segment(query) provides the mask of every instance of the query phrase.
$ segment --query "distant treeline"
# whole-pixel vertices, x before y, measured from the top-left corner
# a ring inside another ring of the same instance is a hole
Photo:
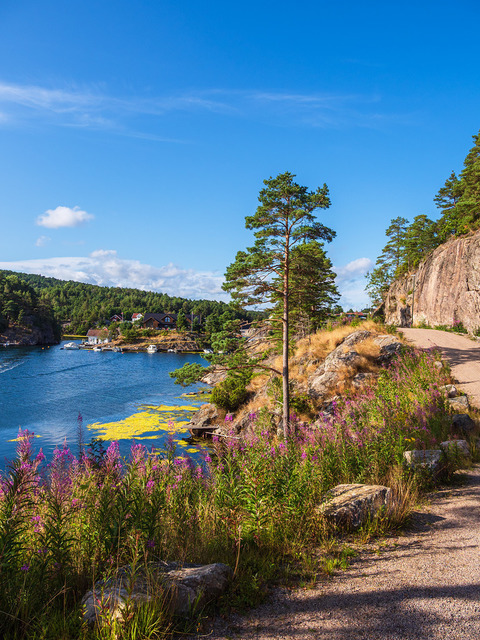
[[[441,213],[437,220],[433,220],[422,214],[415,217],[412,223],[402,217],[394,218],[386,231],[386,235],[389,239],[377,260],[375,267],[367,276],[368,281],[367,288],[374,302],[379,303],[394,280],[417,267],[434,249],[452,237],[463,235],[480,228],[480,133],[473,136],[474,144],[464,160],[464,166],[458,177],[454,170],[435,197],[434,202]]]
[[[148,312],[159,313],[173,313],[192,314],[201,317],[201,329],[207,324],[212,325],[220,318],[252,320],[262,315],[256,312],[240,312],[234,309],[227,303],[209,300],[191,300],[179,297],[173,297],[163,293],[158,293],[130,288],[105,287],[72,281],[65,281],[33,274],[15,273],[11,271],[0,272],[4,281],[14,276],[18,282],[24,281],[25,291],[31,291],[26,297],[35,295],[43,309],[49,309],[59,323],[65,326],[68,322],[68,332],[83,334],[90,328],[101,324],[116,315],[123,316],[124,320],[130,320],[133,313],[144,313]],[[6,305],[9,301],[0,292],[0,303]],[[10,313],[3,318],[13,318]],[[15,288],[18,292],[21,288],[19,284]]]

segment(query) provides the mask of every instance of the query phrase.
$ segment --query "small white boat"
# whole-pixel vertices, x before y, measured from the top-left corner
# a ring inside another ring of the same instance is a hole
[[[213,350],[209,348],[205,349],[202,351],[206,354],[213,354]]]
[[[94,353],[95,352],[102,352],[102,348],[98,345],[93,348]]]
[[[69,350],[77,350],[80,348],[78,344],[74,342],[67,342],[63,347],[64,349]]]
[[[154,344],[150,344],[147,348],[147,352],[150,353],[156,353],[158,350],[156,345]]]
[[[113,352],[122,352],[122,349],[120,347],[116,346],[113,347]]]

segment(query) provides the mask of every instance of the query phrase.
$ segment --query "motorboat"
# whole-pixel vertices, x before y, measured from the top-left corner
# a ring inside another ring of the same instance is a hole
[[[76,350],[80,349],[79,345],[77,343],[73,342],[67,342],[63,347],[63,349],[70,350]]]
[[[101,347],[97,345],[93,349],[94,352],[103,352],[102,347]]]
[[[147,352],[150,353],[156,353],[158,350],[157,345],[153,344],[150,344],[147,348]]]
[[[209,348],[207,348],[202,351],[206,354],[213,354],[213,349]]]

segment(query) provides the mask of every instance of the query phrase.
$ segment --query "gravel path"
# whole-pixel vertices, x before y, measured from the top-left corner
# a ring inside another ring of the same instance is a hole
[[[399,329],[408,341],[421,348],[437,347],[442,351],[444,356],[450,363],[452,367],[452,373],[458,382],[460,387],[469,397],[470,403],[480,409],[480,344],[466,337],[448,332],[429,329],[403,329]]]
[[[214,622],[212,631],[203,636],[213,640],[408,640],[479,640],[480,634],[480,465],[463,474],[464,485],[435,493],[428,509],[414,515],[410,530],[403,536],[391,538],[374,549],[367,550],[354,560],[349,570],[321,580],[313,589],[301,590],[276,589],[267,603],[243,616],[232,616],[226,621],[219,619]]]

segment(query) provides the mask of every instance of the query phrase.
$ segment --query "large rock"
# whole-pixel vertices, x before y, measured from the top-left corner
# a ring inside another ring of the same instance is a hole
[[[452,418],[452,425],[455,430],[464,434],[468,434],[475,430],[476,425],[473,419],[467,414],[455,414]]]
[[[327,520],[339,527],[350,529],[357,529],[369,520],[373,519],[381,510],[387,507],[391,499],[391,489],[384,486],[378,485],[352,484],[342,484],[335,487],[325,495],[324,502],[319,508],[320,512],[325,516]]]
[[[221,563],[206,565],[185,564],[182,566],[174,562],[148,563],[147,568],[140,568],[135,571],[129,566],[121,568],[114,577],[98,581],[82,600],[84,618],[88,623],[102,622],[102,618],[122,620],[123,612],[127,604],[135,608],[155,598],[161,597],[174,614],[183,616],[191,614],[194,608],[198,609],[218,598],[226,588],[232,575],[230,567]]]
[[[454,321],[459,321],[471,332],[478,328],[480,323],[480,230],[471,235],[449,240],[434,251],[420,264],[414,277],[410,275],[394,282],[390,288],[385,301],[385,319],[387,323],[399,326],[410,326],[412,322],[412,305],[413,307],[413,324],[418,326],[422,321],[431,326],[444,325],[451,326]]]
[[[373,338],[373,342],[380,347],[380,353],[377,359],[377,363],[381,365],[389,364],[396,354],[398,354],[404,345],[395,335],[385,334]]]
[[[362,362],[362,357],[353,348],[354,345],[365,340],[370,336],[370,332],[363,330],[358,330],[349,335],[326,357],[324,361],[315,371],[310,377],[308,381],[308,394],[316,398],[326,395],[335,386],[338,381],[339,375],[339,371],[346,367],[354,367]]]
[[[193,415],[189,423],[186,425],[192,435],[197,436],[203,436],[206,430],[210,430],[211,431],[216,428],[221,417],[219,414],[218,408],[212,403],[202,405],[198,411]]]
[[[465,394],[464,396],[459,396],[448,398],[448,403],[450,407],[453,411],[462,411],[467,412],[469,409],[469,403],[468,398]]]
[[[434,476],[439,475],[445,467],[445,456],[441,449],[437,450],[417,450],[405,451],[403,455],[407,465],[414,471],[424,470],[430,473]]]
[[[470,448],[466,440],[457,439],[459,440],[451,440],[445,441],[440,444],[441,448],[448,454],[456,458],[469,460],[471,456]]]

